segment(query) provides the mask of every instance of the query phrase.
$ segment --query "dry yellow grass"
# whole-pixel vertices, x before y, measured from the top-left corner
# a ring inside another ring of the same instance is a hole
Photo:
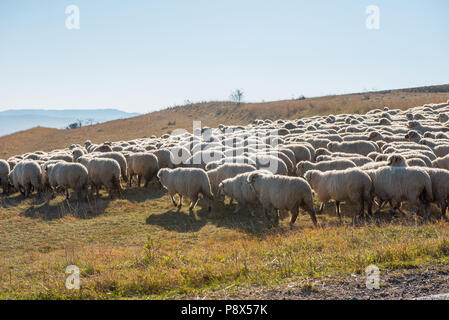
[[[201,200],[194,214],[189,214],[186,206],[179,212],[173,208],[169,199],[162,191],[153,187],[146,190],[127,190],[123,198],[110,201],[104,197],[98,200],[92,199],[89,204],[66,203],[61,196],[51,201],[22,200],[18,194],[2,200],[0,214],[0,298],[41,298],[45,299],[102,298],[174,298],[232,288],[236,289],[248,285],[273,286],[300,279],[318,279],[364,272],[367,265],[376,264],[382,269],[412,268],[449,262],[449,231],[447,222],[419,223],[415,220],[399,219],[388,222],[382,219],[375,223],[355,227],[350,224],[350,217],[346,217],[344,226],[339,226],[331,208],[323,215],[318,216],[321,227],[314,229],[308,215],[301,215],[292,231],[287,220],[281,221],[280,227],[269,229],[262,214],[253,219],[246,210],[235,216],[229,206],[215,205],[212,213],[208,214]],[[73,291],[65,289],[65,267],[75,265],[81,269],[81,291]]]
[[[364,268],[374,262],[381,270],[411,268],[440,264],[447,265],[449,261],[449,228],[446,222],[423,223],[405,218],[389,220],[386,214],[370,224],[355,227],[350,224],[351,217],[345,216],[345,226],[339,225],[331,207],[322,215],[317,216],[322,227],[314,229],[308,215],[300,216],[292,231],[288,227],[288,220],[281,221],[280,227],[269,229],[263,215],[253,218],[245,211],[237,215],[232,214],[233,207],[216,204],[209,215],[201,200],[193,215],[184,206],[181,211],[174,210],[168,195],[153,186],[148,189],[128,189],[121,199],[108,200],[103,193],[101,200],[91,198],[88,203],[66,202],[61,196],[49,201],[34,198],[25,200],[18,194],[0,198],[0,299],[31,298],[45,299],[174,298],[203,294],[217,290],[228,292],[243,286],[262,285],[267,287],[301,279],[320,279],[363,272]],[[163,111],[126,120],[120,120],[75,130],[33,129],[0,139],[1,157],[40,149],[48,150],[91,139],[95,142],[126,139],[159,134],[176,127],[190,128],[192,120],[202,120],[205,125],[246,123],[255,118],[296,118],[302,115],[360,112],[379,107],[405,108],[449,99],[449,93],[413,93],[394,92],[370,94],[369,99],[356,95],[256,104],[244,104],[238,108],[232,103],[210,103]],[[65,288],[65,267],[74,264],[81,268],[81,291],[70,291]],[[177,122],[175,126],[166,128],[168,120]],[[355,212],[352,207],[342,208],[345,213]]]

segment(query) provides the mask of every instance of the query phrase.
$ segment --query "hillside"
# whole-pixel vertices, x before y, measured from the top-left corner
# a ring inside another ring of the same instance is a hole
[[[67,127],[70,124],[79,121],[91,124],[126,118],[139,115],[136,113],[129,113],[114,109],[74,109],[56,110],[34,109],[18,109],[16,110],[10,110],[0,111],[0,136],[13,133],[22,130],[24,130],[39,126],[62,129]]]
[[[221,123],[226,124],[246,124],[254,119],[277,119],[281,118],[290,119],[314,115],[349,113],[363,113],[371,109],[385,107],[404,109],[429,103],[437,103],[449,100],[449,85],[436,86],[362,93],[319,97],[300,100],[288,100],[259,103],[243,103],[239,106],[231,102],[207,102],[175,107],[135,117],[111,121],[95,125],[82,127],[78,129],[64,130],[39,127],[0,137],[0,158],[6,158],[13,155],[38,150],[48,151],[57,148],[62,148],[74,143],[83,143],[87,138],[96,143],[129,139],[159,135],[169,132],[176,128],[181,128],[192,131],[192,121],[200,120],[203,126],[216,126]]]

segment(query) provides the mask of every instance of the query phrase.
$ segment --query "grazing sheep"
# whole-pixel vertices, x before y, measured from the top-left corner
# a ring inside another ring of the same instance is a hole
[[[290,150],[295,154],[296,162],[296,163],[300,161],[313,161],[311,160],[315,158],[315,153],[313,150],[313,158],[312,155],[311,145],[308,149],[307,145],[297,144],[291,144],[289,145],[285,145],[284,147]]]
[[[446,156],[441,158],[438,158],[433,161],[432,162],[432,166],[436,168],[439,168],[449,170],[449,155]]]
[[[217,195],[218,188],[220,183],[224,180],[235,176],[242,173],[250,172],[256,170],[256,168],[250,165],[244,164],[223,164],[216,168],[207,172],[210,181],[212,193],[215,195]]]
[[[365,203],[368,203],[368,212],[371,216],[371,197],[372,183],[369,176],[359,168],[349,168],[345,170],[335,170],[323,172],[316,170],[310,170],[305,174],[305,178],[316,193],[320,202],[322,203],[320,211],[322,210],[324,204],[330,200],[334,200],[336,204],[336,212],[341,222],[340,203],[343,202],[360,203],[359,214],[361,218],[364,214],[364,207]]]
[[[3,190],[3,194],[8,194],[9,192],[9,182],[8,178],[10,171],[10,167],[7,161],[0,159],[0,185],[1,185]]]
[[[279,217],[278,210],[289,210],[292,214],[290,222],[290,226],[292,227],[298,215],[300,207],[304,208],[309,214],[315,226],[317,226],[317,222],[313,205],[312,191],[309,184],[303,178],[274,175],[268,175],[258,171],[248,174],[247,181],[252,187],[264,209],[265,216],[270,220],[269,213],[275,210],[275,223],[278,223]]]
[[[203,169],[195,168],[180,168],[174,169],[164,168],[158,171],[157,177],[164,188],[166,188],[174,205],[181,209],[183,196],[190,198],[191,202],[188,210],[192,211],[198,202],[198,197],[200,193],[208,200],[208,210],[211,211],[211,202],[213,199],[210,183],[207,173]],[[173,195],[179,194],[179,205],[175,200]]]
[[[282,160],[275,156],[267,154],[260,154],[260,153],[253,156],[249,159],[251,159],[256,162],[256,168],[259,170],[267,170],[273,173],[273,174],[284,175],[288,175],[288,168],[286,164]]]
[[[169,149],[160,149],[152,152],[157,158],[158,159],[158,163],[159,169],[166,168],[175,168],[175,166],[173,162],[172,163],[173,156]]]
[[[102,153],[96,154],[98,153],[92,153],[93,156],[97,158],[104,158],[113,159],[117,161],[119,163],[121,171],[121,176],[124,182],[128,182],[128,177],[127,173],[128,169],[127,161],[125,157],[122,153],[111,151],[113,152]]]
[[[159,169],[157,157],[153,154],[149,153],[135,153],[127,156],[128,170],[128,183],[130,188],[132,184],[132,179],[135,174],[138,177],[137,186],[140,187],[142,176],[145,180],[145,184],[144,187],[147,187],[149,183],[156,175]]]
[[[84,155],[85,155],[85,153],[83,149],[79,148],[76,148],[72,150],[72,152],[73,162],[77,162],[78,158]]]
[[[410,214],[412,216],[423,207],[425,212],[427,215],[427,204],[433,200],[432,186],[430,176],[425,170],[425,168],[413,167],[388,167],[382,167],[375,170],[368,170],[366,171],[371,178],[374,188],[373,195],[379,198],[383,202],[394,202],[399,204],[403,201],[408,201],[412,207]]]
[[[327,161],[323,161],[316,163],[312,163],[308,161],[302,161],[297,164],[296,169],[296,173],[298,177],[303,177],[306,172],[310,170],[318,170],[323,172],[333,170],[342,170],[353,167],[357,167],[355,163],[349,160],[343,159],[337,159],[335,160]]]
[[[56,187],[61,187],[65,190],[66,194],[66,199],[70,198],[69,197],[69,188],[73,189],[77,193],[78,199],[84,198],[83,199],[87,200],[88,182],[88,170],[82,164],[78,163],[73,163],[59,162],[59,163],[47,165],[45,169],[45,174],[48,178],[49,184],[54,191]]]
[[[331,142],[327,145],[327,149],[332,152],[354,153],[366,156],[371,152],[378,151],[378,147],[375,143],[368,141],[352,141],[348,142],[340,142],[342,143],[335,142]]]
[[[258,199],[256,194],[247,182],[248,178],[252,171],[250,172],[243,173],[231,178],[225,179],[219,184],[218,193],[219,196],[224,196],[226,195],[232,199],[234,199],[237,201],[237,205],[233,213],[237,213],[241,208],[249,205],[253,205],[250,210],[251,215],[254,216],[254,205],[258,204]],[[270,171],[265,171],[265,174],[271,175]]]
[[[99,197],[99,190],[101,186],[105,186],[111,198],[113,197],[113,193],[116,192],[120,194],[122,190],[120,183],[120,176],[121,172],[119,163],[115,159],[99,158],[93,158],[89,160],[87,166],[89,183],[92,187],[92,192],[95,188],[97,197]]]
[[[24,160],[19,162],[10,173],[10,177],[15,189],[20,191],[26,198],[30,195],[31,187],[37,190],[39,197],[42,189],[42,172],[41,168],[37,162],[30,160]]]
[[[429,175],[432,183],[433,199],[434,202],[437,203],[441,210],[441,217],[447,220],[446,211],[447,207],[449,203],[449,171],[443,169],[427,168],[426,167],[426,171]]]
[[[317,157],[316,160],[318,162],[329,161],[338,160],[342,160],[342,159],[351,161],[358,167],[360,167],[369,163],[374,162],[369,158],[364,156],[348,157],[341,157],[339,156],[335,157],[322,155],[322,156]]]

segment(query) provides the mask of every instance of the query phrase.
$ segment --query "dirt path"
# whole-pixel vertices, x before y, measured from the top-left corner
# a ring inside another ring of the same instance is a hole
[[[199,296],[194,298],[201,299],[256,299],[269,300],[273,299],[277,300],[290,299],[331,299],[354,300],[365,299],[363,300],[376,299],[413,299],[431,295],[444,294],[449,293],[449,266],[442,265],[429,268],[389,271],[380,270],[380,284],[379,289],[368,289],[366,286],[366,275],[355,275],[355,274],[337,279],[330,279],[318,281],[300,281],[269,289],[261,287],[246,287],[235,292],[227,294],[222,292],[218,292],[204,296]]]

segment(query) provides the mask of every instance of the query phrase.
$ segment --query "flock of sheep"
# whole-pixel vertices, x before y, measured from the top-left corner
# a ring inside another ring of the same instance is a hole
[[[358,204],[358,217],[370,217],[375,203],[378,211],[388,203],[393,213],[401,210],[401,204],[407,202],[410,206],[410,215],[421,214],[428,218],[430,203],[438,204],[444,219],[449,199],[449,101],[446,103],[430,104],[405,110],[384,108],[372,110],[363,115],[349,114],[317,116],[295,120],[255,120],[247,126],[230,126],[220,125],[216,128],[195,128],[192,133],[185,131],[129,141],[108,142],[98,145],[88,141],[82,145],[72,145],[68,148],[49,152],[38,151],[0,160],[0,184],[4,194],[20,191],[27,198],[34,190],[40,196],[43,191],[50,191],[52,195],[63,191],[69,199],[69,189],[73,190],[80,202],[88,198],[89,188],[99,196],[99,191],[103,186],[112,198],[113,194],[121,195],[125,183],[130,189],[135,183],[140,188],[143,179],[145,188],[153,179],[167,190],[174,205],[181,208],[184,196],[190,199],[190,211],[195,207],[200,195],[206,200],[210,211],[214,202],[224,201],[226,195],[237,202],[235,212],[247,206],[253,215],[256,208],[261,205],[269,222],[279,223],[279,213],[291,212],[290,225],[293,225],[301,207],[309,214],[314,224],[317,225],[313,196],[321,202],[320,212],[330,200],[335,201],[337,213],[341,221],[340,202]]]

